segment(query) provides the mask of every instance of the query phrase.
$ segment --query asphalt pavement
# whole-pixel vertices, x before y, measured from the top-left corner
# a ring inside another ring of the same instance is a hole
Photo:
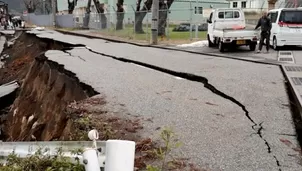
[[[49,59],[64,65],[66,69],[76,73],[80,80],[90,85],[104,96],[108,102],[106,108],[115,112],[128,113],[153,118],[153,122],[145,122],[143,135],[157,137],[158,133],[155,128],[167,126],[173,127],[176,133],[180,135],[180,139],[184,144],[180,152],[180,157],[188,157],[194,162],[211,170],[242,171],[262,171],[280,170],[297,171],[302,169],[299,153],[295,150],[298,146],[292,122],[291,113],[283,76],[278,66],[252,63],[235,60],[168,50],[137,46],[119,43],[115,43],[97,39],[91,39],[63,34],[52,31],[30,31],[39,37],[48,38],[68,43],[87,46],[80,48],[75,48],[67,53],[60,51],[49,51],[45,54]],[[254,123],[258,124],[253,128]]]

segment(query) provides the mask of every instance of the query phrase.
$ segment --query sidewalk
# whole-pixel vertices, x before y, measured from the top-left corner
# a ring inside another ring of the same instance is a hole
[[[81,35],[90,36],[97,38],[97,37],[108,40],[108,41],[128,43],[139,45],[150,45],[151,43],[151,41],[149,42],[146,40],[131,39],[126,37],[122,37],[110,35],[103,34],[95,30],[76,30],[58,29],[54,29],[57,31],[68,33],[83,34]],[[169,40],[166,38],[160,38],[159,36],[158,41],[158,45],[163,46],[175,46],[177,45],[190,43],[201,40],[202,39],[197,39],[193,38],[192,40],[187,39],[181,40]],[[194,32],[193,35],[194,37]]]

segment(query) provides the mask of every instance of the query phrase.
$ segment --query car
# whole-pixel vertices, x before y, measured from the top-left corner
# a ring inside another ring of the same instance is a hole
[[[246,29],[245,17],[242,9],[238,8],[216,8],[218,9],[213,9],[208,20],[207,19],[208,25],[207,38],[209,47],[214,47],[218,44],[219,51],[222,52],[229,48],[233,48],[239,46],[249,46],[250,50],[253,51],[255,50],[259,36],[259,31],[252,29]]]
[[[275,9],[271,10],[268,12],[268,16],[271,20],[272,24],[272,26],[270,38],[270,44],[272,45],[273,49],[277,50],[281,47],[286,46],[302,46],[302,8],[278,8],[280,9]]]
[[[182,23],[180,24],[173,29],[172,31],[177,32],[185,32],[190,31],[190,24],[192,28],[192,31],[195,31],[195,26],[196,28],[195,24],[192,24],[192,25],[189,23]],[[207,31],[207,23],[201,23],[203,24],[198,24],[198,31]]]
[[[190,31],[190,23],[182,23],[178,25],[173,29],[173,31],[178,32],[186,31]]]

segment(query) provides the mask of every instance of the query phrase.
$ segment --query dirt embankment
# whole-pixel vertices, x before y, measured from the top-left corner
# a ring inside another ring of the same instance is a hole
[[[61,50],[72,47],[69,45],[47,39],[39,39],[34,35],[23,33],[15,42],[13,46],[4,50],[2,54],[10,57],[5,60],[5,67],[0,70],[0,85],[15,80],[17,80],[21,86],[11,100],[11,105],[5,110],[1,109],[0,115],[5,115],[0,123],[2,126],[5,137],[1,139],[8,141],[21,141],[44,140],[87,140],[87,134],[90,129],[97,129],[100,133],[100,140],[106,140],[112,138],[133,140],[137,141],[141,138],[136,135],[138,130],[143,128],[140,124],[141,118],[129,115],[125,116],[108,111],[104,111],[103,107],[106,102],[103,96],[98,97],[88,98],[99,93],[88,85],[81,83],[74,73],[65,70],[63,66],[55,62],[48,60],[43,54],[48,50]]]
[[[65,129],[68,118],[64,112],[64,110],[69,103],[73,101],[78,101],[96,94],[90,86],[82,86],[77,78],[63,69],[63,67],[55,63],[48,61],[42,54],[35,59],[35,60],[32,64],[28,73],[23,82],[19,95],[12,106],[6,122],[4,131],[7,135],[7,140],[11,141],[22,140],[48,140],[59,139],[62,135],[63,130]]]
[[[13,80],[17,80],[21,86],[17,93],[17,96],[13,103],[10,107],[6,117],[2,120],[4,136],[4,140],[11,141],[47,140],[60,139],[63,135],[69,117],[66,115],[65,108],[72,102],[82,100],[93,95],[98,94],[91,87],[80,82],[73,73],[67,71],[60,65],[54,62],[48,61],[44,54],[45,51],[51,49],[62,49],[68,46],[63,44],[54,42],[50,40],[42,40],[35,37],[35,36],[23,33],[11,48],[7,48],[2,54],[10,56],[6,59],[5,67],[0,72],[0,84],[6,83]]]
[[[90,86],[80,82],[74,73],[65,70],[63,66],[55,62],[48,60],[43,54],[48,50],[62,50],[70,47],[70,45],[61,43],[46,39],[40,39],[33,35],[23,33],[15,42],[13,46],[4,50],[1,55],[9,56],[5,61],[5,67],[0,70],[0,85],[16,80],[21,87],[13,94],[10,106],[0,110],[1,141],[39,141],[62,140],[88,140],[87,134],[90,129],[97,129],[100,134],[100,140],[117,139],[131,140],[136,141],[136,154],[135,165],[137,170],[144,170],[146,165],[157,158],[155,154],[151,152],[160,147],[149,138],[143,138],[139,136],[139,132],[142,128],[142,122],[153,122],[148,118],[143,118],[129,114],[121,113],[105,110],[106,98],[97,92]],[[182,164],[175,169],[188,167],[192,170],[197,170],[191,165],[186,165]]]

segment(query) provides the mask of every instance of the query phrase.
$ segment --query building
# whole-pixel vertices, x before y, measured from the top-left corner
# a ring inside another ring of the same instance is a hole
[[[210,13],[211,8],[211,4],[213,8],[224,8],[229,7],[229,2],[225,0],[175,0],[170,9],[169,16],[169,20],[174,23],[187,22],[200,22],[205,20],[205,18],[208,18]],[[124,0],[125,18],[126,22],[134,22],[134,10],[136,7],[136,0]],[[98,0],[102,3],[105,3],[106,12],[112,23],[116,19],[115,8],[116,0]],[[73,13],[76,16],[84,16],[86,9],[88,0],[78,0],[77,5]],[[58,8],[59,14],[68,14],[68,5],[67,0],[57,0],[58,4]],[[144,20],[147,22],[151,23],[151,13],[148,13]],[[93,0],[91,6],[92,15],[97,12],[95,11]]]
[[[278,0],[276,4],[275,3],[275,8],[291,8],[298,7],[302,7],[302,0]]]
[[[230,9],[231,8],[242,8],[244,11],[249,12],[260,12],[268,9],[268,1],[266,0],[228,0]]]

